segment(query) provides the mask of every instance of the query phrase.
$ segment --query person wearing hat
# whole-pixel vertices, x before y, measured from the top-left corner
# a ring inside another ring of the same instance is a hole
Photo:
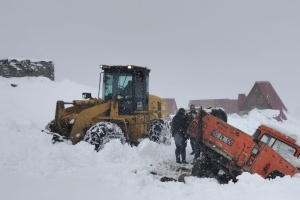
[[[195,119],[198,115],[198,113],[197,112],[194,104],[191,104],[190,107],[190,109],[188,113],[187,112],[188,120],[188,124],[190,125],[194,118]],[[193,151],[189,154],[191,155],[195,154],[196,140],[195,138],[190,138],[190,142],[192,150]]]
[[[180,108],[172,120],[172,135],[174,138],[176,147],[175,151],[176,161],[178,163],[187,163],[186,160],[186,151],[187,141],[188,137],[186,133],[188,126],[188,118],[186,114],[186,112],[184,108]],[[180,158],[181,155],[181,160]]]

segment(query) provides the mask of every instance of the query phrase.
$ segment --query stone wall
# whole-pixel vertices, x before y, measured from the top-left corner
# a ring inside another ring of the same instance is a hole
[[[52,61],[35,60],[29,59],[3,59],[1,60],[0,61],[0,76],[7,77],[5,78],[16,77],[36,77],[40,76],[49,78],[50,80],[54,81],[54,65]]]

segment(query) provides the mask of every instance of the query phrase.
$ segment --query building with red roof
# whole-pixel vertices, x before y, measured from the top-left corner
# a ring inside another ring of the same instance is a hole
[[[277,117],[280,119],[286,119],[286,117],[283,112],[287,112],[287,109],[273,87],[269,81],[257,81],[246,98],[242,103],[241,101],[241,105],[239,109],[239,113],[242,114],[247,113],[251,110],[255,108],[260,109],[268,109],[279,110],[280,112],[279,116]]]

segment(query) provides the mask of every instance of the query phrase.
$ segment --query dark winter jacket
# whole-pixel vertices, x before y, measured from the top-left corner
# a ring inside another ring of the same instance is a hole
[[[195,111],[191,111],[187,113],[188,120],[188,124],[190,124],[193,120],[193,119],[197,117],[197,112]]]
[[[179,133],[185,138],[187,138],[186,132],[188,127],[188,117],[183,113],[179,112],[173,117],[172,122],[172,135],[174,136],[175,133]]]

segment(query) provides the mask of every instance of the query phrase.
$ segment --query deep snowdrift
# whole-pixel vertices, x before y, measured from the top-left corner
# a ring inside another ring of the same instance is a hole
[[[0,199],[22,199],[26,200],[41,199],[73,199],[154,199],[158,200],[177,199],[239,199],[298,199],[300,195],[298,191],[300,183],[300,175],[275,179],[271,181],[263,179],[259,176],[245,173],[238,177],[239,181],[235,184],[231,182],[226,185],[219,185],[215,179],[201,179],[194,177],[186,177],[186,184],[175,182],[160,182],[161,176],[168,175],[177,178],[178,174],[174,154],[175,147],[173,142],[170,146],[156,144],[146,139],[137,147],[131,147],[126,144],[122,145],[119,141],[112,141],[106,144],[104,149],[98,153],[94,151],[92,146],[85,142],[81,142],[75,146],[64,143],[51,144],[51,136],[41,131],[49,121],[53,119],[56,100],[70,101],[74,99],[81,99],[81,92],[91,92],[93,96],[97,96],[97,89],[84,86],[66,80],[61,82],[53,82],[45,78],[12,78],[8,79],[0,77],[0,88],[1,94],[0,105]],[[265,124],[277,127],[282,131],[299,139],[300,121],[289,115],[287,121],[280,123],[270,117],[277,111],[267,111],[253,110],[250,114],[242,117],[235,115],[229,116],[229,123],[250,134],[254,132],[258,125]],[[189,155],[191,149],[188,143],[187,158],[190,163],[193,158]],[[12,88],[11,83],[19,85]]]

